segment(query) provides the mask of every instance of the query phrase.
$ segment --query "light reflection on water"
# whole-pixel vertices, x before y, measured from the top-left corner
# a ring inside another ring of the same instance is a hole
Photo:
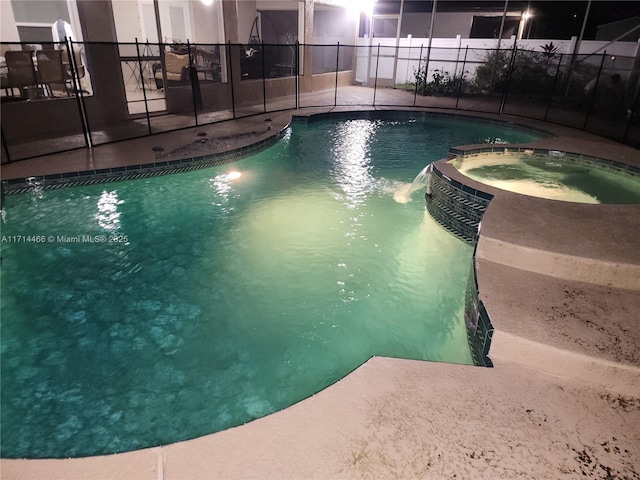
[[[348,207],[354,210],[364,202],[374,187],[376,182],[371,173],[372,169],[370,153],[370,139],[375,133],[378,124],[364,119],[342,123],[338,126],[335,135],[335,141],[332,148],[332,155],[335,165],[332,171],[332,177],[345,193]]]
[[[223,211],[228,212],[226,213],[233,211],[233,207],[228,205],[233,192],[233,182],[237,181],[242,177],[242,173],[236,170],[235,170],[217,175],[213,178],[209,179],[209,185],[214,191],[217,199],[212,204],[217,207],[221,207]]]
[[[119,227],[121,213],[118,210],[118,206],[124,203],[124,201],[118,199],[117,191],[113,190],[112,192],[103,191],[97,203],[98,212],[95,216],[100,227],[108,231],[116,231]]]

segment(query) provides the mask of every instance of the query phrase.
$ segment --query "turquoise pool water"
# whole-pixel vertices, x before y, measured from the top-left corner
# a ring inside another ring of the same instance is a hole
[[[463,297],[473,249],[438,227],[425,213],[423,194],[416,192],[412,201],[398,201],[417,173],[429,162],[443,158],[450,145],[495,141],[529,142],[531,136],[486,125],[440,121],[395,122],[355,120],[296,125],[280,143],[256,155],[230,165],[149,179],[38,192],[6,197],[2,234],[1,295],[1,448],[3,457],[70,457],[119,452],[192,438],[238,425],[287,407],[339,380],[373,355],[463,363],[471,363],[463,320]]]

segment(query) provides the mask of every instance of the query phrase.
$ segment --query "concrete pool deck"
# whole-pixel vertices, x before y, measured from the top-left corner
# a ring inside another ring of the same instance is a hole
[[[464,478],[640,478],[640,276],[633,276],[640,268],[640,206],[584,205],[538,199],[502,192],[495,197],[484,216],[478,250],[478,281],[480,294],[496,329],[490,355],[495,365],[493,369],[375,357],[336,384],[287,409],[245,425],[189,441],[122,454],[66,460],[0,460],[1,479],[205,479]],[[198,140],[197,132],[205,131],[208,138],[229,138],[235,134],[240,141],[217,145],[221,150],[266,138],[287,125],[292,112],[268,114],[167,134],[2,166],[3,179],[117,166],[127,161],[137,164],[155,161],[154,146],[161,145],[166,153]],[[478,115],[554,131],[558,136],[536,142],[536,146],[600,156],[640,165],[640,151],[578,131],[521,118]],[[336,110],[323,108],[294,111],[296,115]],[[272,130],[266,130],[264,118],[272,118]]]

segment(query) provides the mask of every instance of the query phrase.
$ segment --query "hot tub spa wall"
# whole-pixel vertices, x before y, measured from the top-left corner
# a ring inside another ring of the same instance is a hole
[[[493,198],[491,194],[474,189],[455,180],[442,173],[438,166],[444,161],[434,163],[429,185],[429,193],[426,197],[426,207],[432,218],[447,230],[467,243],[475,245],[479,234],[479,225],[486,209]],[[493,366],[488,356],[493,330],[488,314],[479,296],[476,272],[475,250],[465,296],[465,323],[470,347],[475,363],[482,366]],[[633,165],[603,158],[583,154],[542,149],[534,149],[522,147],[508,148],[501,146],[490,146],[468,150],[450,149],[448,157],[451,159],[458,156],[469,157],[492,153],[537,155],[552,156],[555,162],[566,164],[580,164],[588,166],[596,165],[600,167],[633,175],[640,175],[640,168]]]
[[[475,250],[474,253],[465,295],[465,307],[464,316],[467,335],[469,345],[475,365],[489,367],[494,366],[491,360],[488,356],[494,329],[483,303],[479,298],[477,279],[475,264]]]
[[[475,244],[477,239],[480,220],[494,195],[473,189],[444,175],[438,168],[438,163],[434,163],[429,182],[429,192],[426,196],[426,206],[430,215],[434,220],[451,233],[469,244]],[[465,311],[464,315],[468,341],[475,365],[481,366],[492,367],[492,363],[488,356],[493,330],[488,314],[479,296],[476,274],[475,250],[472,261],[465,296]]]
[[[476,238],[480,221],[493,195],[471,188],[442,174],[434,162],[432,174],[430,178],[430,188],[431,194],[426,196],[427,210],[433,219],[448,231],[469,244],[473,244]]]

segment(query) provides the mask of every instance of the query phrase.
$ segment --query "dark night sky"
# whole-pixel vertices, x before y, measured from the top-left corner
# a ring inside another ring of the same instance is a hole
[[[519,9],[526,10],[528,6],[533,13],[529,38],[551,38],[568,39],[572,36],[579,35],[588,1],[583,0],[545,1],[535,1],[509,0],[509,10]],[[623,1],[611,0],[593,0],[591,6],[584,39],[594,39],[596,32],[596,26],[636,16],[640,18],[640,1],[636,0]],[[504,7],[504,1],[484,0],[475,1],[457,0],[437,0],[437,11],[455,11],[492,10],[496,16],[501,15]],[[405,11],[431,11],[432,1],[410,0],[405,0]],[[385,10],[391,13],[395,9],[399,10],[399,0],[379,0],[376,10]]]
[[[564,38],[569,38],[573,35],[579,35],[587,5],[586,1],[547,2],[531,1],[531,8],[535,13],[530,38],[548,38],[553,37],[553,33],[563,32]],[[584,37],[586,39],[594,39],[596,32],[596,26],[636,16],[640,17],[640,1],[592,1]]]

